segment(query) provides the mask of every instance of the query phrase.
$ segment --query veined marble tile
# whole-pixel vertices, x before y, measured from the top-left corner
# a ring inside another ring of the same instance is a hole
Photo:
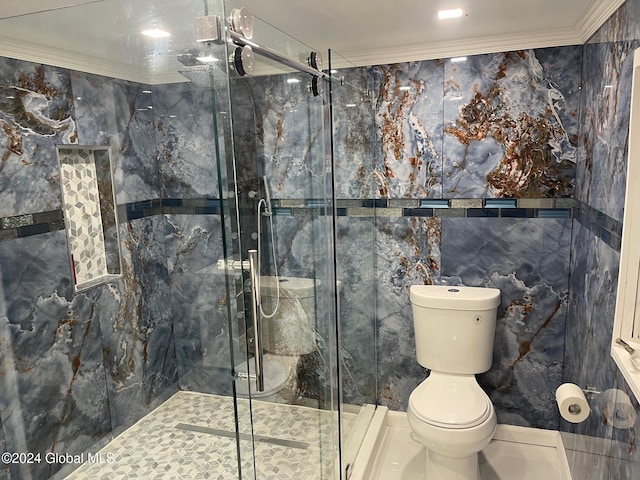
[[[59,452],[80,453],[109,433],[111,428],[103,363],[100,324],[108,306],[100,288],[73,296],[64,231],[0,243],[1,270],[8,316],[0,318],[0,344],[3,368],[0,392],[0,414],[6,450],[13,452]],[[48,478],[60,467],[43,462],[30,465],[15,465],[11,467],[12,479],[30,474],[34,478]]]
[[[183,198],[218,197],[219,193],[216,159],[213,102],[211,89],[198,87],[193,82],[153,86],[153,113],[155,125],[155,136],[158,146],[158,166],[162,180],[162,198]]]
[[[375,97],[371,87],[370,69],[362,67],[341,70],[333,76],[344,79],[344,84],[332,83],[333,115],[334,176],[336,198],[375,198],[379,196],[380,175],[377,174],[376,151]]]
[[[562,79],[546,71],[533,50],[472,56],[464,62],[446,62],[444,77],[444,192],[444,197],[542,197],[569,196],[573,194],[576,156],[575,131],[570,131],[563,125],[559,112],[563,110],[577,111],[579,97],[571,96],[572,104],[567,105],[567,99],[563,93],[564,86],[554,82]],[[562,64],[563,73],[572,79],[571,89],[580,75],[574,48],[566,48],[566,59]],[[553,67],[558,68],[557,58]]]
[[[164,223],[161,215],[132,221],[121,226],[121,237],[123,244],[123,278],[110,285],[109,292],[117,302],[117,306],[108,318],[101,319],[102,337],[113,427],[128,426],[147,413],[157,399],[174,389],[177,378],[171,304],[167,301],[170,297],[169,279],[167,274],[164,241]]]
[[[77,132],[73,109],[69,71],[54,67],[0,57],[0,157],[2,161],[2,174],[0,178],[0,217],[60,209],[61,195],[58,178],[58,164],[55,145],[65,143],[77,143]]]
[[[443,116],[443,62],[439,60],[405,63],[371,68],[376,96],[376,124],[378,149],[375,168],[365,173],[367,181],[372,178],[376,185],[376,196],[384,198],[438,198],[442,197]]]
[[[640,41],[632,43],[625,42],[590,44],[585,45],[584,62],[584,109],[579,153],[578,188],[576,198],[618,220],[623,219],[624,193],[626,189],[626,173],[627,143],[630,107],[633,58],[633,48],[640,45]]]
[[[640,3],[635,0],[627,0],[601,27],[588,41],[589,44],[622,42],[640,39],[640,22],[637,21],[640,16]]]
[[[300,76],[300,83],[287,83],[288,75],[235,79],[231,83],[231,100],[236,158],[239,166],[237,173],[241,191],[257,188],[256,180],[266,175],[270,182],[272,198],[323,198],[325,185],[325,150],[324,125],[322,121],[323,97],[312,97],[306,91],[308,80],[305,76]]]
[[[395,410],[406,410],[410,392],[427,376],[426,371],[416,360],[413,320],[409,298],[409,287],[414,284],[432,284],[440,274],[441,258],[440,248],[441,218],[403,218],[395,219],[381,218],[376,220],[376,269],[377,273],[376,284],[377,352],[378,402]]]
[[[598,386],[599,391],[614,387],[617,368],[610,356],[610,343],[613,326],[620,255],[580,224],[574,221],[574,234],[572,250],[577,253],[572,256],[571,267],[571,296],[569,304],[569,323],[566,335],[565,372],[565,380],[583,385]]]
[[[557,411],[552,407],[556,388],[562,381],[562,368],[568,287],[569,253],[571,234],[571,219],[467,219],[442,219],[442,274],[446,276],[458,276],[464,285],[496,287],[501,290],[501,305],[498,312],[492,369],[478,378],[485,387],[495,406],[499,422],[533,427],[557,429]]]
[[[603,392],[616,386],[619,371],[610,356],[610,344],[613,325],[619,263],[619,253],[612,249],[575,220],[572,251],[577,253],[572,256],[570,294],[565,344],[564,373],[564,382],[572,382],[583,387],[592,386]],[[592,413],[584,423],[573,425],[561,419],[560,428],[583,436],[607,439],[610,446],[614,433],[612,425],[603,420],[605,407],[600,396],[596,396],[590,402]],[[574,477],[588,476],[593,466],[593,456],[604,452],[587,451],[584,455],[574,456],[570,465]],[[608,451],[603,454],[609,463],[611,453]]]
[[[627,148],[633,53],[640,40],[640,0],[628,0],[592,37],[584,47],[583,76],[583,101],[576,181],[576,198],[618,220],[623,218],[626,176]],[[629,389],[610,356],[610,343],[614,317],[620,255],[581,224],[574,220],[572,251],[570,292],[566,339],[564,381],[576,383],[584,388],[592,386],[603,392],[615,388],[629,394]],[[638,469],[638,443],[636,437],[637,423],[632,429],[617,429],[608,421],[602,395],[596,395],[590,402],[592,413],[585,422],[575,425],[561,420],[560,429],[598,440],[605,450],[596,451],[588,445],[584,452],[575,452],[569,459],[573,478],[602,478],[633,479]],[[636,411],[639,403],[629,395]]]
[[[151,88],[146,85],[73,71],[71,75],[76,116],[78,120],[78,143],[89,145],[111,145],[111,157],[114,170],[114,186],[117,204],[153,199],[160,197],[160,177],[158,172],[156,139],[153,125],[154,118],[152,94],[146,93]]]
[[[231,359],[227,318],[227,305],[229,300],[226,290],[224,269],[218,269],[217,262],[223,258],[220,217],[211,215],[165,215],[165,238],[172,308],[175,313],[173,326],[178,370],[181,387],[209,393],[231,394]]]
[[[341,355],[343,363],[342,386],[344,402],[353,405],[371,404],[376,402],[376,372],[373,367],[376,361],[376,338],[375,317],[376,305],[372,300],[376,294],[375,259],[371,252],[375,250],[375,218],[352,218],[338,217],[337,222],[337,238],[336,242],[337,268],[336,277],[341,284],[339,317],[341,336]]]

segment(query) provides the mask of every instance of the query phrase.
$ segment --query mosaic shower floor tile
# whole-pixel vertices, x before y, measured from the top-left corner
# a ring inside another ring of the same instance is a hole
[[[113,440],[67,477],[68,480],[164,479],[203,479],[232,480],[240,478],[235,430],[233,398],[188,392],[179,392]],[[293,405],[277,404],[252,400],[255,459],[250,455],[252,439],[248,434],[240,433],[240,447],[244,452],[242,466],[243,478],[253,478],[254,470],[258,479],[265,480],[309,480],[330,478],[333,467],[335,414],[329,411]],[[239,400],[239,432],[243,431],[243,421],[249,430],[248,400]]]

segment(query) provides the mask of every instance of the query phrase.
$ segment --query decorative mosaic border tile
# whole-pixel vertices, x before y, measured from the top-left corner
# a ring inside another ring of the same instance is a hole
[[[577,221],[612,248],[619,252],[621,248],[622,232],[623,222],[619,221],[592,207],[577,200],[574,209],[574,214]]]
[[[572,218],[574,200],[569,198],[551,198],[499,199],[480,198],[476,199],[366,199],[362,200],[342,199],[336,200],[337,216],[360,217],[431,217],[454,218]],[[325,212],[322,200],[316,199],[282,199],[275,202],[274,214],[295,216],[312,211],[321,214]]]
[[[51,211],[7,217],[0,219],[0,241],[11,240],[65,229],[65,225],[62,210]]]
[[[157,199],[145,201],[134,202],[118,206],[119,217],[122,221],[126,221],[158,215],[165,214],[180,214],[193,215],[208,214],[219,215],[221,212],[219,199],[213,198],[198,198],[196,199]]]
[[[613,248],[620,251],[622,223],[579,201],[568,198],[522,198],[516,199],[339,199],[335,203],[338,216],[363,217],[430,217],[453,218],[574,218]],[[220,200],[213,198],[192,199],[157,199],[118,205],[119,218],[121,222],[163,214],[206,215],[221,215]],[[65,229],[62,210],[0,218],[0,242]],[[280,199],[273,201],[275,215],[295,216],[323,215],[327,212],[323,199]]]

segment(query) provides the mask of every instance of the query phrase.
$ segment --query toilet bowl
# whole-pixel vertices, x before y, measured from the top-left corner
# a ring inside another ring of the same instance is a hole
[[[426,478],[435,480],[472,479],[479,478],[477,453],[486,447],[493,437],[497,426],[497,420],[493,406],[489,398],[477,383],[474,376],[459,376],[432,372],[430,376],[417,387],[410,396],[407,416],[409,424],[416,437],[426,448]]]
[[[489,444],[496,430],[497,422],[495,411],[489,398],[476,381],[475,374],[487,371],[491,366],[497,307],[499,303],[500,291],[495,289],[474,287],[426,286],[411,286],[410,293],[414,323],[417,358],[420,364],[431,370],[430,374],[410,395],[407,413],[408,422],[416,439],[426,447],[425,478],[429,480],[479,480],[478,453]]]

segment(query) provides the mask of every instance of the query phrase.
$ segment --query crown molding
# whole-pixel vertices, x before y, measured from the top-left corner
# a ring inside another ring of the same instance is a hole
[[[0,56],[38,63],[99,75],[120,79],[148,85],[183,82],[187,81],[176,72],[170,72],[152,73],[147,69],[112,61],[46,46],[41,44],[0,36]]]
[[[587,42],[610,17],[627,1],[625,0],[592,0],[591,5],[577,21],[574,30],[580,35],[580,43],[583,44]]]
[[[523,34],[468,38],[463,40],[432,43],[363,51],[340,52],[352,65],[363,66],[389,64],[424,60],[443,59],[466,55],[473,55],[539,48],[581,44],[580,37],[576,32],[570,29],[557,29],[540,32],[531,32]],[[335,65],[339,68],[348,65]]]
[[[350,63],[336,63],[336,67],[379,65],[423,60],[444,59],[459,56],[504,52],[509,51],[583,44],[609,19],[626,0],[592,0],[591,4],[575,24],[571,27],[532,32],[524,32],[520,34],[512,34],[469,38],[456,41],[448,41],[378,49],[340,52]]]

